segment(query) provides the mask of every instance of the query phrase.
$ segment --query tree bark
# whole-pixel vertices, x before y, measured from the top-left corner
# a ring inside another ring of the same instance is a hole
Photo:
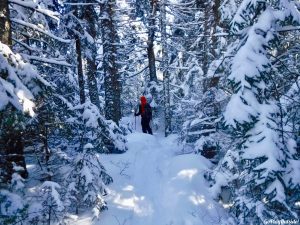
[[[79,38],[80,37],[76,37],[76,44],[77,62],[77,71],[79,87],[80,97],[80,103],[83,104],[84,104],[86,100],[85,100],[84,83],[83,69],[82,60],[81,46],[81,42]]]
[[[86,45],[84,50],[86,58],[86,65],[87,77],[90,100],[93,104],[95,104],[100,110],[100,103],[98,90],[97,86],[96,71],[97,73],[96,57],[97,53],[96,42],[97,31],[96,26],[97,23],[96,18],[96,13],[93,8],[93,6],[88,5],[90,6],[85,6],[86,8],[85,9],[84,18],[87,22],[87,31],[92,38],[92,40],[86,40]]]
[[[205,35],[203,44],[202,49],[202,69],[205,76],[207,75],[209,63],[209,56],[210,50],[209,39],[210,37],[208,36],[210,32],[209,31],[210,27],[209,26],[209,5],[208,3],[204,3],[204,9],[203,7],[204,13],[204,22],[203,26],[204,30],[204,35]]]
[[[217,32],[217,27],[219,26],[220,22],[220,15],[219,10],[220,4],[220,0],[214,0],[214,3],[212,8],[213,14],[213,32],[211,33],[216,34]],[[212,46],[213,50],[212,53],[215,59],[216,58],[218,57],[215,50],[217,49],[218,45],[218,37],[214,35],[213,37],[212,35]]]
[[[80,99],[80,103],[83,104],[86,102],[85,87],[85,83],[83,69],[83,64],[82,62],[83,58],[82,49],[83,51],[82,43],[82,39],[81,39],[79,34],[77,33],[74,34],[76,35],[73,34],[75,38],[75,48],[77,56],[77,70],[78,82]],[[83,19],[82,16],[81,9],[79,6],[75,6],[74,9],[74,16],[79,19],[81,20]],[[78,33],[82,32],[80,26],[77,27],[80,29],[76,30]]]
[[[107,119],[110,119],[119,124],[119,120],[121,119],[121,103],[120,99],[121,95],[121,85],[119,75],[118,66],[116,61],[117,49],[115,44],[117,43],[118,39],[115,26],[113,21],[114,17],[114,13],[115,1],[109,1],[111,2],[102,4],[101,10],[102,16],[106,19],[102,19],[102,32],[103,54],[103,67],[104,75],[105,97],[105,115]]]
[[[164,100],[164,104],[165,124],[165,136],[167,137],[171,132],[171,116],[170,95],[170,78],[168,68],[168,62],[167,45],[166,41],[167,41],[166,20],[166,11],[165,0],[161,0],[161,6],[160,10],[161,14],[160,20],[161,26],[161,32],[162,52],[162,60],[163,80]]]
[[[156,82],[157,81],[156,68],[155,62],[155,58],[153,39],[150,38],[152,37],[149,37],[147,49],[148,63],[149,67],[149,71],[150,81],[152,81]]]
[[[1,0],[0,3],[0,40],[2,43],[7,45],[11,47],[12,43],[11,32],[11,25],[10,20],[9,5],[8,0]]]
[[[147,52],[149,68],[149,71],[150,81],[153,81],[157,82],[156,68],[155,61],[154,45],[155,29],[155,19],[157,8],[157,1],[155,0],[151,0],[150,3],[152,12],[150,13],[148,33]]]

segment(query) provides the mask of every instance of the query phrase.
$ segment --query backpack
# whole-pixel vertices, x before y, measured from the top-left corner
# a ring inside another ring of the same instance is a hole
[[[147,103],[145,106],[144,110],[145,110],[142,116],[146,119],[151,120],[152,118],[152,110],[151,106]]]

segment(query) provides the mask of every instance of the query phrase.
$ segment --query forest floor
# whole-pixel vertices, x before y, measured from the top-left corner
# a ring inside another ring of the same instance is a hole
[[[135,132],[127,136],[128,140],[128,151],[120,155],[101,155],[101,161],[108,172],[113,177],[114,181],[108,188],[108,194],[106,198],[108,205],[108,210],[101,214],[99,220],[91,221],[91,217],[87,214],[79,219],[76,224],[85,225],[89,224],[100,225],[211,225],[220,224],[227,219],[227,214],[221,205],[217,203],[211,198],[208,185],[204,178],[204,174],[211,166],[210,161],[200,155],[190,154],[180,154],[181,150],[175,135],[165,138],[162,133],[158,132],[153,135],[142,134],[139,126]]]

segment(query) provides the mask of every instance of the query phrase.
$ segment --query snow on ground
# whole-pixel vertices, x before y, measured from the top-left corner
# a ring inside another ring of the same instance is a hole
[[[101,155],[101,161],[109,173],[114,178],[114,182],[108,186],[108,194],[106,199],[108,204],[109,209],[101,214],[99,220],[91,221],[88,217],[78,220],[77,224],[84,225],[90,224],[97,225],[202,225],[219,224],[226,219],[226,214],[223,208],[221,207],[210,197],[208,187],[203,175],[206,169],[210,168],[210,162],[201,156],[192,154],[178,155],[179,149],[175,136],[164,138],[162,134],[158,133],[153,136],[139,132],[135,132],[127,136],[128,140],[128,152],[118,155]]]

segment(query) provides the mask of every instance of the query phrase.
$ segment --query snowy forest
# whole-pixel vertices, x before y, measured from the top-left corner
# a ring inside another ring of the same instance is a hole
[[[36,0],[0,0],[0,225],[9,225],[216,225],[300,224],[300,21],[300,0]],[[140,96],[145,96],[152,110],[151,127],[154,135],[142,133],[141,118],[137,113],[142,106]]]

